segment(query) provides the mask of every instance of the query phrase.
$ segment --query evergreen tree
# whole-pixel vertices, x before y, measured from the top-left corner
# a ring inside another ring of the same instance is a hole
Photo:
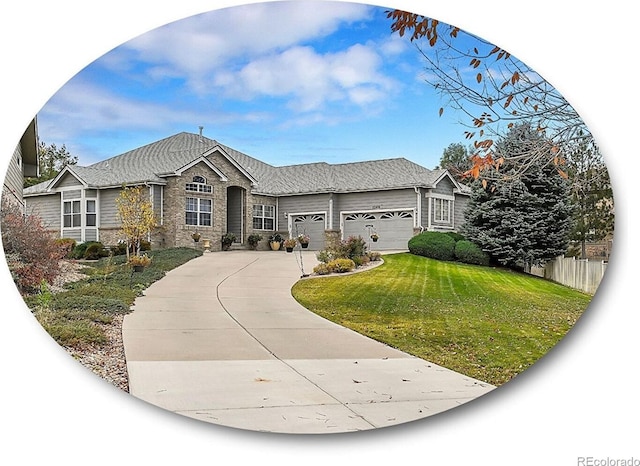
[[[568,182],[559,173],[556,166],[541,160],[528,165],[524,172],[507,160],[500,168],[500,176],[489,182],[477,180],[472,184],[472,196],[466,212],[463,234],[490,255],[493,261],[508,267],[527,270],[533,265],[537,265],[564,253],[568,246],[572,208],[569,202]],[[548,142],[527,124],[513,127],[500,143],[504,151],[516,153],[525,145],[538,145],[542,148]],[[519,176],[512,176],[517,170]]]
[[[574,225],[570,237],[579,247],[581,257],[586,258],[586,243],[599,241],[613,233],[614,222],[613,194],[610,178],[598,146],[581,143],[573,145],[567,152],[567,170],[571,185],[571,202],[574,207]]]

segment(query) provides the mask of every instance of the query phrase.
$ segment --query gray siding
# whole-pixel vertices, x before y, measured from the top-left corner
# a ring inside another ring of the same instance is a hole
[[[69,191],[64,191],[62,192],[62,196],[63,200],[71,200],[80,199],[82,195],[82,191],[80,190],[67,190]]]
[[[40,217],[44,225],[47,229],[54,230],[59,232],[61,227],[61,200],[59,192],[54,194],[43,196],[30,197],[26,198],[26,209],[27,213],[36,215]]]
[[[444,177],[436,186],[432,191],[433,192],[438,194],[449,195],[453,195],[454,185],[448,177]]]
[[[120,225],[116,203],[116,199],[119,195],[121,190],[118,188],[114,189],[101,190],[99,198],[100,226],[102,228],[108,228],[119,227]]]
[[[68,173],[67,172],[57,184],[56,187],[60,188],[76,186],[80,186],[83,184],[73,176]]]
[[[8,200],[14,202],[22,203],[23,175],[21,163],[22,159],[22,154],[20,145],[18,145],[14,151],[13,157],[11,159],[8,166],[4,181],[2,195]]]
[[[337,202],[334,201],[334,209],[338,211],[364,211],[387,210],[402,208],[416,208],[416,192],[412,189],[405,189],[403,190],[395,190],[360,193],[351,193],[341,194],[337,196]]]
[[[315,195],[307,195],[280,197],[278,203],[279,214],[278,223],[281,229],[286,228],[286,220],[284,220],[284,215],[294,213],[329,212],[329,194],[317,194]]]
[[[82,242],[81,231],[80,227],[75,229],[63,229],[61,238],[68,238],[73,239],[77,242]]]
[[[457,232],[464,224],[465,220],[464,219],[466,209],[470,201],[470,197],[462,195],[455,195],[454,214],[454,227]]]

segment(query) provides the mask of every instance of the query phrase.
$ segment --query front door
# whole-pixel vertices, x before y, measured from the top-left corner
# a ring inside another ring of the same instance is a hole
[[[243,243],[244,233],[244,221],[245,197],[246,189],[236,186],[227,187],[227,231],[223,233],[234,233],[236,237],[236,243]]]

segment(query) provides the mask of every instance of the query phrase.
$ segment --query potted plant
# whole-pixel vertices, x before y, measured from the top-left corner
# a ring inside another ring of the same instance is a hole
[[[272,250],[276,251],[280,249],[283,240],[281,235],[277,233],[275,233],[269,237],[269,244]]]
[[[257,249],[258,243],[264,238],[260,235],[255,233],[248,236],[247,241],[249,245],[250,249],[255,250]]]
[[[131,255],[128,262],[132,267],[134,272],[142,272],[146,266],[150,265],[151,258],[145,254],[139,255]]]
[[[191,235],[194,242],[199,242],[201,235],[196,231]]]
[[[229,232],[225,234],[224,234],[221,239],[222,245],[222,249],[226,251],[227,250],[229,250],[232,244],[236,240],[236,236],[233,232]]]
[[[376,233],[372,233],[374,234],[370,234],[372,235],[370,236],[373,242],[377,242],[379,238],[378,234]]]
[[[293,238],[289,238],[284,241],[284,246],[287,252],[292,252],[297,243],[297,240]]]
[[[297,240],[300,244],[302,248],[308,248],[309,243],[310,239],[309,235],[303,234],[301,234],[297,236]]]

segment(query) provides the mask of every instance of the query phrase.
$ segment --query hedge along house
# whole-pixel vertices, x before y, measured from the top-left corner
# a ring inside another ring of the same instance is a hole
[[[277,167],[267,164],[199,134],[183,132],[86,167],[74,165],[65,167],[55,179],[24,189],[24,195],[29,211],[37,214],[61,237],[72,238],[79,242],[100,241],[107,245],[115,245],[121,238],[116,200],[123,186],[144,186],[156,213],[158,226],[150,238],[155,247],[193,246],[192,234],[198,232],[203,239],[210,239],[213,251],[221,249],[221,236],[232,231],[241,246],[253,232],[263,236],[260,248],[267,249],[266,238],[277,232],[286,237],[305,233],[311,237],[310,249],[323,250],[328,240],[359,236],[369,241],[372,234],[377,233],[379,240],[370,247],[377,250],[406,249],[408,240],[415,234],[425,230],[456,231],[462,223],[464,210],[469,197],[469,189],[457,183],[446,170],[430,170],[403,158],[340,164],[314,163]]]

